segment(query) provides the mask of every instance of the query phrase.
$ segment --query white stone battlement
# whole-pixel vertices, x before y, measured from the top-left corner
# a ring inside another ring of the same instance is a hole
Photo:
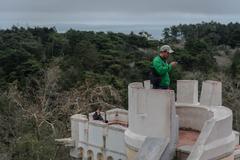
[[[93,120],[92,117],[93,113],[89,113],[89,121],[86,115],[78,114],[71,116],[71,138],[66,140],[73,142],[71,143],[75,145],[73,145],[70,151],[70,156],[81,159],[85,159],[89,158],[102,160],[105,159],[118,159],[125,160],[126,158],[125,144],[123,140],[124,138],[124,132],[126,129],[128,122],[128,112],[123,109],[116,108],[106,112],[106,116],[109,123],[101,122],[103,121]],[[67,142],[64,138],[58,142],[64,141]],[[105,113],[103,111],[102,115],[105,117]]]
[[[150,81],[136,82],[129,84],[128,89],[128,111],[116,108],[102,113],[102,116],[108,120],[108,124],[100,121],[96,121],[92,119],[93,112],[89,114],[89,121],[86,115],[76,114],[71,117],[71,138],[58,140],[60,142],[64,142],[71,147],[70,155],[75,158],[96,160],[127,160],[169,160],[174,156],[175,150],[180,153],[179,160],[206,160],[210,159],[219,160],[232,160],[239,155],[235,148],[239,143],[239,133],[232,130],[232,123],[233,117],[232,112],[229,108],[222,106],[222,86],[221,82],[208,80],[202,83],[201,94],[199,94],[198,80],[177,80],[177,91],[176,98],[173,90],[151,89]],[[195,140],[185,138],[185,140],[190,140],[191,143],[182,141],[181,133],[186,133],[189,132],[194,132],[195,136]],[[151,146],[151,140],[156,140],[155,146]],[[155,150],[151,153],[151,157],[146,153],[150,153],[148,149]]]
[[[198,81],[196,80],[178,80],[177,83],[177,103],[196,105],[199,103],[198,100]]]
[[[192,148],[187,159],[188,160],[194,160],[217,159],[221,159],[225,157],[229,157],[233,160],[232,154],[234,151],[236,144],[239,144],[239,139],[236,135],[232,129],[232,111],[228,108],[222,106],[222,86],[221,82],[208,80],[203,82],[201,91],[200,98],[198,98],[198,81],[192,81],[190,80],[185,81],[177,81],[177,94],[176,111],[179,118],[179,128],[187,128],[199,131],[200,134],[195,144],[190,148]]]
[[[198,105],[199,103],[202,105],[210,107],[213,106],[221,106],[222,104],[222,83],[217,81],[207,80],[208,81],[203,81],[202,86],[200,98],[198,98],[198,81],[196,80],[178,80],[177,83],[177,103],[182,104]]]

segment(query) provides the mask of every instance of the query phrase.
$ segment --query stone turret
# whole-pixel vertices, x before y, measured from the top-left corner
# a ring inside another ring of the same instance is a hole
[[[168,144],[164,146],[167,148],[165,152],[168,153],[168,158],[173,157],[178,133],[178,124],[175,107],[175,100],[174,91],[170,90],[162,90],[150,89],[143,87],[142,83],[131,83],[128,87],[128,96],[129,104],[128,108],[129,116],[129,126],[125,133],[125,141],[127,149],[127,153],[128,159],[132,159],[136,158],[136,154],[141,147],[147,137],[157,138],[164,143]],[[149,86],[146,81],[144,86]]]
[[[71,137],[63,139],[56,140],[57,142],[65,144],[65,146],[70,147],[70,155],[77,159],[106,160],[171,160],[174,155],[180,160],[236,160],[240,158],[239,133],[232,129],[233,114],[230,109],[222,105],[222,86],[221,82],[215,81],[204,81],[202,85],[201,94],[198,93],[198,81],[194,80],[177,80],[177,100],[175,103],[175,94],[173,90],[152,89],[148,80],[143,83],[137,82],[129,84],[128,89],[128,111],[121,109],[113,109],[106,112],[106,116],[109,121],[108,124],[99,121],[95,121],[91,118],[92,112],[87,116],[79,114],[71,116]]]

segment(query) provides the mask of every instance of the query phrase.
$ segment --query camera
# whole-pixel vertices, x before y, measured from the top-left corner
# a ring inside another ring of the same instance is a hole
[[[175,61],[179,64],[183,64],[184,62],[181,60],[177,60]]]

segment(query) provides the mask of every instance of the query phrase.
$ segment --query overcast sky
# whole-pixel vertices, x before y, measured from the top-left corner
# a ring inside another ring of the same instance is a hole
[[[240,22],[240,0],[1,0],[0,11],[0,25],[26,24],[30,25],[63,24],[111,24],[148,24],[167,25],[183,23],[193,23],[212,20],[225,23],[231,22]]]

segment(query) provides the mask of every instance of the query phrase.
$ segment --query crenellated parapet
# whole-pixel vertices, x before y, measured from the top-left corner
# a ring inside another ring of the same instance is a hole
[[[178,146],[178,151],[183,152],[189,154],[187,160],[194,160],[217,159],[227,158],[233,160],[235,148],[239,143],[239,134],[232,130],[232,123],[233,117],[232,112],[229,108],[222,106],[222,86],[221,82],[213,81],[204,81],[202,85],[201,94],[198,94],[198,81],[186,80],[182,81],[182,80],[177,82],[177,94],[176,111],[179,118],[179,127],[181,128],[194,130],[199,132],[199,135],[197,139],[195,144]],[[200,102],[197,100],[200,99]],[[179,158],[181,159],[181,155]]]
[[[138,82],[132,83],[128,85],[128,111],[123,109],[116,108],[102,113],[102,116],[108,120],[108,123],[92,120],[93,113],[87,115],[76,114],[71,117],[71,138],[59,139],[56,141],[70,147],[70,156],[79,159],[104,160],[171,160],[176,153],[178,160],[234,160],[240,157],[239,137],[239,133],[232,129],[233,114],[230,109],[222,105],[222,86],[221,82],[208,80],[203,82],[199,90],[198,80],[177,80],[177,91],[176,98],[173,90],[151,89],[150,81]]]
[[[106,123],[101,121],[93,120],[92,117],[93,113],[89,113],[89,120],[86,115],[78,114],[71,116],[71,138],[58,140],[58,142],[65,141],[65,145],[70,147],[70,156],[76,159],[92,159],[101,160],[110,159],[108,160],[115,159],[127,160],[124,140],[124,133],[126,129],[128,120],[128,115],[126,110],[116,108],[106,112],[106,116],[109,122],[110,123]],[[104,113],[101,114],[105,117]]]

